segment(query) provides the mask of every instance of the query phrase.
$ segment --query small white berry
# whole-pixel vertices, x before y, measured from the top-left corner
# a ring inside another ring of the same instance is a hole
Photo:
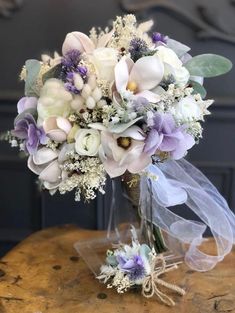
[[[129,115],[130,119],[135,119],[137,116],[136,112],[131,112]]]
[[[83,107],[85,99],[83,98],[79,95],[75,96],[74,100],[71,101],[71,106],[74,110],[78,110],[79,111]]]
[[[74,74],[74,83],[75,87],[79,90],[83,90],[82,89],[84,85],[84,83],[82,78],[79,74],[75,73],[77,74]]]
[[[95,100],[97,103],[102,97],[102,92],[100,88],[97,87],[93,90],[92,95],[92,96]]]
[[[88,85],[90,86],[92,90],[95,89],[96,85],[96,76],[95,75],[91,75],[88,79]]]
[[[114,116],[113,118],[112,116],[112,122],[114,123],[118,123],[120,120],[118,116]]]
[[[106,100],[102,99],[98,101],[97,104],[98,108],[103,108],[106,104],[107,106],[107,104]]]
[[[17,147],[18,145],[17,141],[14,139],[12,140],[11,141],[11,147]]]
[[[93,97],[89,96],[86,101],[86,105],[88,109],[94,109],[96,105],[96,102]]]
[[[85,84],[82,90],[82,94],[81,92],[82,97],[86,99],[90,96],[91,92],[92,91],[90,86],[87,84]]]

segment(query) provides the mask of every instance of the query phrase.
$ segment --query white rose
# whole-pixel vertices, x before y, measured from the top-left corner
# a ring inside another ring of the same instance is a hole
[[[167,48],[163,46],[159,46],[157,50],[156,54],[160,59],[161,61],[170,65],[174,68],[180,68],[182,66],[182,62],[181,61],[178,57],[176,53],[171,49]]]
[[[75,137],[75,149],[78,154],[83,155],[89,156],[93,156],[97,155],[99,149],[100,143],[100,133],[98,130],[94,129],[79,129]]]
[[[118,54],[116,50],[112,48],[98,48],[93,51],[93,55],[91,57],[91,61],[94,65],[97,71],[97,74],[100,79],[103,79],[108,81],[111,82],[114,80],[114,68],[118,61]]]
[[[37,106],[38,114],[38,119],[39,125],[46,119],[53,116],[58,117],[60,116],[65,118],[69,116],[71,109],[70,103],[73,99],[71,94],[66,90],[62,81],[53,78],[46,81],[40,92],[40,96],[38,100],[38,108]]]
[[[183,121],[189,121],[200,120],[202,117],[202,110],[199,103],[197,102],[193,96],[187,96],[175,104],[174,108],[173,106],[172,114],[175,116],[176,120]]]
[[[163,46],[159,46],[157,51],[156,54],[164,63],[164,76],[166,79],[169,75],[173,75],[175,79],[176,84],[180,86],[185,86],[187,83],[190,77],[188,70],[184,67],[182,62],[178,57],[174,51],[170,49]]]
[[[182,66],[181,68],[174,69],[174,73],[172,73],[175,79],[176,84],[183,87],[184,86],[188,83],[190,76],[190,74],[186,68]]]

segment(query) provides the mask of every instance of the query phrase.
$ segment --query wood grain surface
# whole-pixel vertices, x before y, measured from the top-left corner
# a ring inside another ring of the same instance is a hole
[[[96,236],[99,232],[79,230],[76,226],[69,225],[61,227],[51,228],[35,233],[21,243],[0,260],[0,313],[133,313],[147,313],[151,312],[164,313],[216,313],[235,312],[235,250],[212,271],[205,273],[194,272],[185,265],[180,266],[178,270],[168,273],[163,279],[181,285],[187,292],[183,298],[172,293],[173,298],[176,302],[176,306],[172,308],[161,305],[155,297],[149,300],[142,297],[139,293],[132,291],[122,295],[117,294],[114,290],[108,289],[96,280],[83,261],[77,254],[72,245],[77,241]],[[205,245],[205,249],[212,250],[212,241],[208,240]]]

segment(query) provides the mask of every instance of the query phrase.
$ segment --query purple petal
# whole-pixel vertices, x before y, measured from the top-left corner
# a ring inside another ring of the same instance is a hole
[[[185,156],[186,153],[188,149],[192,148],[192,147],[195,143],[195,142],[194,138],[190,135],[186,133],[183,134],[183,139],[181,140],[177,146],[177,148],[171,153],[171,157],[176,160],[180,159]]]
[[[163,151],[169,152],[175,150],[179,144],[180,141],[184,138],[181,132],[179,131],[176,132],[168,135],[164,135],[164,136],[163,140],[159,148],[162,152]]]
[[[172,132],[175,128],[176,127],[175,122],[172,115],[170,114],[164,114],[163,116],[162,127],[162,131],[164,134],[168,134],[172,133]]]
[[[21,98],[17,104],[17,109],[19,114],[20,114],[24,111],[30,108],[36,109],[37,107],[37,101],[38,101],[36,97],[24,97],[22,98]]]
[[[149,133],[145,142],[144,152],[150,155],[154,154],[162,142],[163,138],[163,135],[158,133],[159,132],[155,129],[152,129]]]
[[[131,259],[127,261],[122,267],[122,269],[129,270],[135,267],[135,263],[133,259]]]

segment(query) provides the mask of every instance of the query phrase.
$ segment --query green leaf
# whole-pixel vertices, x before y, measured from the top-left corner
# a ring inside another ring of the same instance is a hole
[[[192,76],[210,77],[214,77],[225,74],[225,73],[229,72],[232,68],[232,62],[226,58],[222,56],[213,54],[202,54],[204,55],[199,55],[191,59],[184,65]]]
[[[110,256],[107,256],[106,261],[109,265],[113,266],[117,266],[118,264],[116,257],[117,256],[112,255],[108,255]]]
[[[191,80],[189,82],[190,86],[191,85],[194,90],[193,94],[198,94],[198,92],[201,96],[203,100],[206,97],[207,93],[206,89],[200,84],[198,82]]]
[[[40,71],[41,65],[39,61],[35,60],[27,60],[25,64],[25,66],[27,74],[25,84],[25,95],[28,96],[38,96],[38,92],[37,83],[38,75]]]
[[[47,81],[46,80],[53,78],[60,78],[62,69],[62,65],[60,64],[57,65],[53,67],[44,74],[42,78],[43,84]]]

